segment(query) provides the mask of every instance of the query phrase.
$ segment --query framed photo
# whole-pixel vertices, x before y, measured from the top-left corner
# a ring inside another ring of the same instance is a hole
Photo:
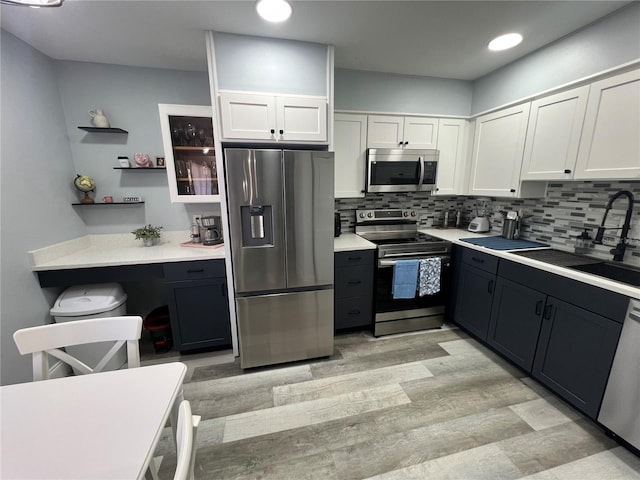
[[[165,166],[165,158],[163,157],[158,156],[157,158],[156,156],[156,167],[160,167],[164,168]]]

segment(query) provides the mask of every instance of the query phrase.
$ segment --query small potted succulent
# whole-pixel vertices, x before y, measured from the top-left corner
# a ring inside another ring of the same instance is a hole
[[[163,227],[161,226],[153,226],[149,224],[135,230],[130,233],[134,234],[136,240],[143,239],[144,246],[151,246],[155,244],[160,238],[160,232]]]

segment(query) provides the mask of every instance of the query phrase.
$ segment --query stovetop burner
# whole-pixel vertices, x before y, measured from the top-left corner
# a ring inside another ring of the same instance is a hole
[[[406,238],[399,238],[377,239],[370,239],[371,242],[377,245],[410,244],[416,244],[434,242],[443,241],[427,234],[416,231],[414,236]],[[366,234],[362,234],[363,237],[366,238]]]
[[[418,232],[418,213],[414,210],[365,210],[356,212],[356,234],[378,245],[378,254],[380,258],[387,256],[404,256],[413,255],[420,256],[440,254],[450,252],[451,246],[450,242],[436,238],[430,235]]]

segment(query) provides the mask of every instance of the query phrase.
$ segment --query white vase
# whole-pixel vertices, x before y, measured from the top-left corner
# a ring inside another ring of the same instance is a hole
[[[95,127],[100,128],[109,128],[110,126],[109,120],[107,118],[104,113],[101,109],[96,109],[88,112],[92,119],[92,123]]]
[[[154,239],[149,237],[145,237],[144,239],[143,237],[143,243],[145,247],[149,247],[154,245]]]

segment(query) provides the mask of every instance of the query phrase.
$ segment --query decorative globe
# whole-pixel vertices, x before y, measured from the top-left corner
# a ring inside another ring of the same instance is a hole
[[[81,200],[81,203],[94,203],[94,200],[89,197],[88,192],[95,190],[95,182],[91,177],[87,176],[77,175],[74,181],[74,185],[79,191],[84,192],[84,196]]]

